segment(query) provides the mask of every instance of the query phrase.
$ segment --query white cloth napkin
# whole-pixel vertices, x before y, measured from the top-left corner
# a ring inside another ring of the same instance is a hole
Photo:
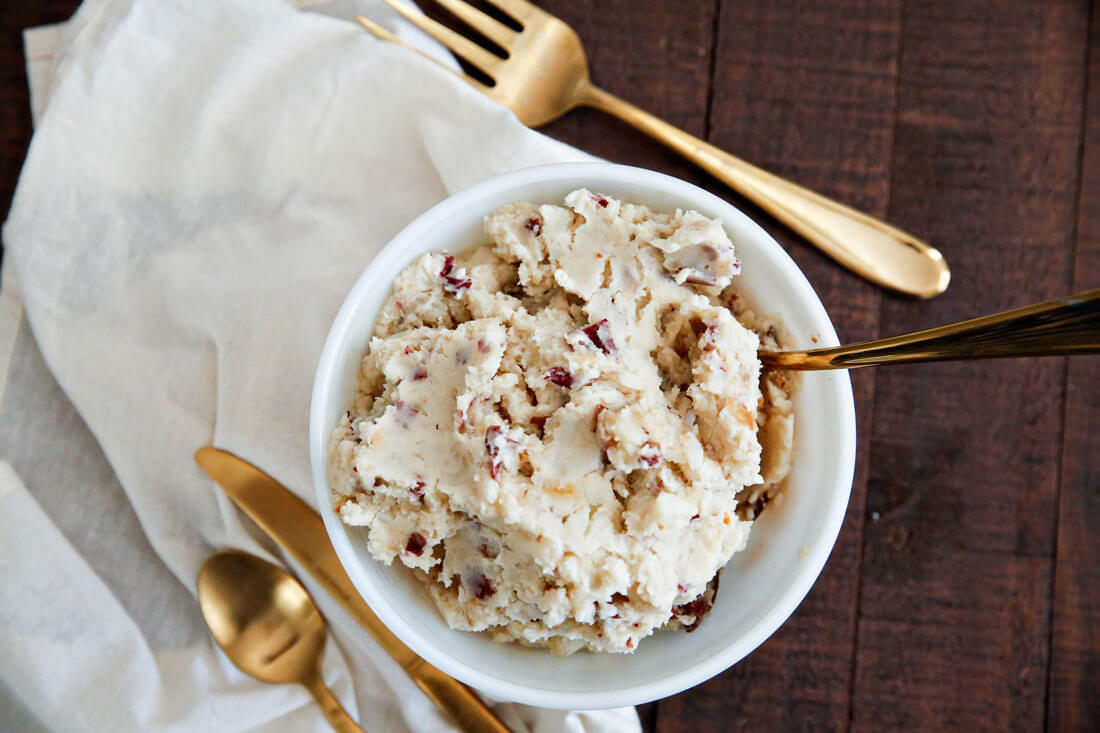
[[[210,442],[234,451],[262,466],[312,505],[306,433],[312,375],[327,328],[349,286],[380,247],[412,218],[447,195],[497,173],[534,164],[586,158],[582,153],[525,129],[513,116],[434,65],[403,49],[376,41],[347,19],[355,10],[395,25],[370,1],[330,4],[319,14],[279,0],[88,0],[68,25],[27,34],[28,66],[38,126],[5,228],[4,289],[0,300],[0,374],[7,382],[0,411],[0,730],[39,726],[68,730],[327,730],[324,719],[303,689],[257,683],[235,669],[209,639],[194,599],[194,578],[205,556],[231,546],[274,557],[272,544],[242,518],[192,461],[194,449]],[[441,731],[453,728],[406,676],[306,574],[298,573],[330,621],[333,636],[324,656],[324,678],[367,731]],[[569,714],[501,704],[501,715],[519,731],[633,731],[639,728],[634,709]],[[27,318],[15,327],[20,293]]]

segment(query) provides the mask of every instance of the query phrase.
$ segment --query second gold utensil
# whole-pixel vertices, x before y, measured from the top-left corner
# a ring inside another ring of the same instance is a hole
[[[428,663],[403,644],[378,618],[363,600],[348,577],[331,545],[321,517],[299,498],[265,473],[232,453],[208,446],[197,450],[195,461],[227,494],[230,498],[316,579],[405,670],[418,686],[464,730],[480,733],[508,733],[508,729],[473,691]]]
[[[1100,289],[1098,289],[992,315],[900,336],[843,346],[807,351],[761,352],[759,357],[766,368],[793,370],[845,369],[863,366],[941,361],[1033,356],[1087,354],[1100,353]]]
[[[391,7],[491,79],[491,86],[467,75],[465,79],[492,99],[510,108],[525,125],[538,128],[578,106],[589,106],[610,113],[665,144],[742,194],[845,266],[878,285],[923,298],[935,297],[947,288],[951,274],[941,253],[921,240],[886,223],[756,167],[665,122],[598,87],[590,81],[586,55],[579,37],[566,23],[524,0],[491,0],[493,4],[522,27],[519,31],[460,0],[435,1],[506,52],[506,59],[396,0],[385,0]],[[407,46],[387,30],[361,16],[357,20],[378,38]]]
[[[305,589],[286,571],[254,555],[233,550],[217,553],[207,559],[200,570],[197,583],[199,600],[203,615],[216,641],[238,668],[251,676],[264,682],[302,684],[313,695],[332,727],[339,733],[364,733],[321,679],[320,660],[326,637],[326,630],[323,618]]]

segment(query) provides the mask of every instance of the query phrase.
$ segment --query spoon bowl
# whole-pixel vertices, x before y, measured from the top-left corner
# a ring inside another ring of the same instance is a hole
[[[324,684],[320,674],[320,661],[327,634],[323,618],[305,589],[286,571],[256,556],[239,551],[232,550],[217,553],[206,560],[198,575],[198,596],[203,615],[217,643],[238,668],[256,679],[270,683],[300,683],[313,694],[329,721],[337,731],[361,731]]]

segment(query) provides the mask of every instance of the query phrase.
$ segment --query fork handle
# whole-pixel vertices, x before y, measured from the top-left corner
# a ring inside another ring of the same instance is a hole
[[[869,280],[885,287],[922,298],[929,298],[944,292],[950,279],[949,269],[941,253],[926,243],[886,223],[756,167],[589,83],[578,95],[578,103],[610,113],[673,149],[746,197],[839,262]]]

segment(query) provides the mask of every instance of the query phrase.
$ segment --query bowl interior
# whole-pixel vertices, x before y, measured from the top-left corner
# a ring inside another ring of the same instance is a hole
[[[789,616],[817,577],[834,543],[847,504],[854,466],[855,426],[851,386],[846,372],[807,373],[797,397],[793,469],[783,498],[764,513],[752,531],[749,546],[726,565],[716,603],[703,623],[694,633],[660,632],[644,640],[633,655],[576,654],[562,659],[542,650],[492,642],[487,636],[448,629],[421,584],[398,564],[388,568],[373,560],[366,549],[365,530],[344,526],[333,512],[322,512],[336,551],[360,593],[388,627],[412,649],[445,672],[497,698],[556,708],[597,708],[640,703],[677,693],[722,671],[757,647]],[[764,230],[724,201],[690,184],[655,172],[601,163],[579,163],[527,169],[486,181],[439,204],[412,223],[375,258],[351,291],[331,330],[319,364],[311,416],[311,454],[319,507],[330,506],[325,463],[329,436],[355,393],[358,365],[373,332],[373,321],[394,277],[410,262],[427,251],[462,248],[483,243],[482,219],[501,205],[522,200],[559,204],[571,190],[583,187],[665,211],[688,207],[722,220],[743,263],[741,290],[757,311],[778,316],[799,344],[835,345],[837,336],[817,296],[793,262]]]

